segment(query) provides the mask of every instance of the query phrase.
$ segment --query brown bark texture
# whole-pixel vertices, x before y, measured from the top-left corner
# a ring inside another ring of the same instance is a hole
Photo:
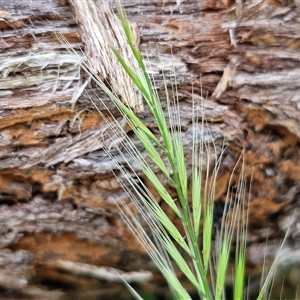
[[[0,283],[0,298],[9,299],[20,297],[27,299],[120,299],[129,297],[116,271],[142,290],[153,289],[160,291],[160,279],[145,251],[135,239],[120,217],[116,203],[120,199],[129,203],[127,195],[113,175],[112,169],[118,172],[116,165],[102,149],[114,142],[110,138],[104,139],[109,127],[95,106],[106,116],[107,110],[115,110],[107,96],[87,76],[80,65],[85,58],[82,49],[96,71],[126,103],[138,112],[143,121],[153,132],[157,132],[157,126],[138,94],[120,70],[101,34],[104,28],[118,48],[128,55],[126,41],[122,39],[118,18],[112,12],[114,8],[112,1],[14,0],[8,1],[0,0]],[[232,169],[243,151],[246,170],[246,181],[250,184],[248,250],[248,272],[253,278],[260,273],[263,260],[271,260],[290,224],[290,231],[280,259],[280,268],[285,271],[288,297],[295,298],[296,287],[299,283],[300,262],[298,252],[299,239],[300,155],[300,0],[264,0],[242,1],[216,0],[186,0],[180,1],[158,0],[122,0],[137,42],[146,59],[146,63],[165,108],[164,85],[175,86],[180,105],[181,125],[188,150],[192,127],[192,96],[206,99],[196,109],[204,109],[209,129],[208,142],[215,145],[219,155],[225,140],[226,147],[219,173],[215,200],[217,209],[224,204]],[[64,37],[80,54],[75,56],[59,42],[57,35]],[[234,193],[236,178],[229,189]],[[141,171],[136,167],[137,174],[142,176]],[[122,119],[116,110],[115,117]]]

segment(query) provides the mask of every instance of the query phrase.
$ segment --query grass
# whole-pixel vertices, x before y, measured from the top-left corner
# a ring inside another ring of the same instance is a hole
[[[110,41],[110,46],[119,62],[143,97],[157,125],[158,134],[153,133],[130,107],[126,106],[94,72],[87,62],[82,67],[91,75],[93,79],[106,93],[118,108],[123,118],[129,125],[143,147],[146,154],[146,158],[126,134],[122,125],[115,119],[114,115],[108,116],[99,111],[103,118],[111,125],[111,120],[115,120],[115,125],[111,126],[112,138],[120,141],[120,145],[114,144],[113,149],[107,146],[106,151],[120,171],[115,173],[136,209],[136,213],[126,202],[119,201],[120,214],[133,233],[147,251],[150,257],[166,280],[174,299],[192,299],[184,283],[188,280],[200,299],[213,300],[225,299],[226,275],[233,274],[233,299],[238,300],[246,298],[245,275],[247,224],[248,216],[244,206],[248,199],[246,192],[243,161],[243,153],[237,163],[241,171],[235,196],[228,190],[221,226],[216,230],[214,226],[214,194],[218,172],[222,159],[222,152],[219,156],[211,151],[211,145],[203,137],[203,131],[210,131],[206,124],[204,110],[200,111],[201,103],[193,99],[192,139],[189,146],[192,150],[192,169],[187,166],[186,148],[180,126],[180,111],[175,84],[171,95],[165,86],[168,115],[166,116],[156,91],[153,87],[153,79],[148,75],[143,58],[136,44],[123,8],[118,4],[118,12],[127,41],[138,67],[131,67]],[[165,212],[140,178],[132,164],[137,165],[159,196],[176,217],[176,221]],[[264,281],[257,299],[268,299],[273,277],[275,272],[275,264]],[[216,158],[214,167],[210,171],[208,162],[212,156]],[[136,300],[143,298],[128,286]],[[172,195],[166,185],[176,191],[176,198]],[[178,268],[186,279],[178,278]],[[233,268],[229,263],[233,258],[234,264]],[[122,157],[122,163],[118,160]],[[233,169],[232,174],[237,170]]]

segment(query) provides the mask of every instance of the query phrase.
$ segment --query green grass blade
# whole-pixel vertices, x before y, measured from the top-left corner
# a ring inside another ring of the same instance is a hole
[[[206,204],[204,215],[203,230],[203,262],[205,270],[208,270],[208,266],[210,261],[211,253],[211,246],[212,240],[211,242],[212,237],[213,223],[213,200],[209,199]]]
[[[136,74],[133,70],[125,61],[121,55],[115,47],[111,45],[111,48],[114,53],[119,61],[126,72],[130,77],[134,83],[143,95],[147,101],[148,103],[149,99],[151,104],[151,101],[152,103],[151,98],[152,100],[151,89],[149,94],[149,88],[145,83],[143,79],[143,74]]]
[[[128,66],[122,57],[116,49],[112,45],[112,49],[117,57],[119,61],[127,73],[136,85],[143,95],[152,112],[155,119],[164,142],[167,156],[170,162],[174,162],[174,159],[172,140],[164,115],[160,102],[155,95],[149,82],[148,75],[143,73],[138,75]],[[133,111],[131,115],[128,112],[128,108],[124,111],[129,118],[131,120],[135,123],[137,123],[136,116],[132,117]],[[115,99],[115,103],[123,110],[124,106],[127,107],[120,101],[116,101]],[[140,121],[139,126],[140,128]]]
[[[187,173],[185,159],[182,138],[178,136],[177,135],[174,139],[174,150],[175,154],[174,156],[178,174],[179,181],[178,183],[180,186],[182,193],[184,199],[187,199]]]
[[[170,239],[162,237],[164,239],[163,243],[166,249],[171,256],[174,260],[174,261],[184,274],[197,289],[198,291],[200,288],[200,286],[195,276],[186,262],[181,255],[178,250],[171,241]],[[205,295],[204,290],[201,290],[201,293]]]
[[[244,177],[245,173],[244,167],[244,163],[242,163],[242,169],[239,180],[237,190],[236,205],[236,209],[238,213],[237,214],[237,229],[236,236],[235,263],[234,286],[234,300],[243,299],[244,295],[245,283],[245,268],[246,258],[247,236],[248,212],[249,211],[245,212],[245,205],[243,200],[246,199],[245,190],[246,192],[246,185]],[[248,200],[250,202],[250,194]]]
[[[220,242],[220,249],[218,255],[217,267],[216,271],[216,275],[215,296],[215,300],[219,300],[223,299],[223,295],[224,291],[226,274],[229,259],[230,249],[230,241],[231,241],[230,237],[226,234],[225,234],[223,239]]]
[[[173,271],[169,269],[167,269],[163,271],[164,276],[167,280],[168,282],[173,288],[176,293],[176,296],[178,300],[190,300],[192,299],[186,290],[178,279],[175,275]]]
[[[172,181],[166,166],[161,157],[155,148],[152,144],[150,140],[143,130],[136,129],[135,132],[137,136],[145,148],[147,152],[155,164],[161,171],[170,182]]]
[[[186,290],[178,279],[175,272],[171,266],[169,265],[169,261],[159,252],[156,246],[149,237],[143,226],[133,213],[129,207],[126,204],[121,211],[121,215],[133,233],[139,240],[145,248],[151,258],[155,263],[167,281],[170,287],[176,296],[175,299],[185,300],[186,299],[191,299],[189,295]],[[157,237],[161,236],[158,242],[163,243],[165,239],[169,238],[163,234],[165,233],[160,232]]]
[[[161,144],[158,140],[143,122],[137,117],[133,111],[129,108],[116,96],[108,89],[105,84],[96,79],[97,84],[105,91],[110,98],[121,110],[127,117],[130,122],[133,128],[131,129],[135,130],[135,128],[137,128],[144,132],[145,135],[153,142],[161,148],[163,148]]]
[[[245,248],[242,250],[238,251],[237,258],[235,263],[234,292],[234,300],[238,300],[243,299],[244,292],[245,286],[245,269],[246,253]]]
[[[154,173],[152,169],[148,166],[146,164],[143,168],[143,171],[144,173],[153,185],[155,189],[163,199],[168,205],[177,215],[180,219],[182,217],[180,212],[174,200],[170,195],[166,189],[161,182]]]
[[[195,236],[198,239],[200,227],[201,213],[201,206],[202,208],[201,201],[202,181],[202,175],[200,170],[199,170],[198,166],[194,166],[193,168],[192,175],[192,209],[193,221]]]
[[[167,155],[171,163],[174,158],[172,141],[160,102],[153,91],[151,81],[147,73],[146,68],[144,64],[142,56],[136,44],[127,18],[123,10],[119,1],[118,0],[117,6],[119,17],[122,23],[124,31],[131,49],[136,59],[138,64],[142,71],[138,76],[126,63],[115,47],[114,48],[112,44],[112,49],[125,70],[132,79],[142,93],[153,114],[155,118],[160,132],[164,141]]]
[[[119,0],[116,1],[117,7],[118,15],[120,19],[126,36],[130,47],[138,63],[144,72],[146,72],[146,70],[143,59],[139,50],[136,44],[134,36],[133,36],[130,24],[126,15]]]

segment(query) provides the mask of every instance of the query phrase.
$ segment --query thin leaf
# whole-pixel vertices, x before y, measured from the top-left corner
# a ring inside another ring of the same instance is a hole
[[[197,166],[193,166],[192,177],[192,208],[193,220],[195,236],[198,238],[199,234],[200,227],[201,213],[201,201],[202,181],[202,175]]]
[[[184,152],[183,147],[182,140],[180,137],[176,136],[174,140],[175,162],[177,166],[177,170],[178,174],[180,187],[183,195],[184,199],[187,199],[187,172],[186,168]]]
[[[160,207],[160,206],[153,204],[155,203],[150,203],[151,209],[152,211],[160,222],[164,227],[166,230],[174,239],[186,252],[190,257],[193,257],[190,249],[186,243],[184,239],[174,224]]]
[[[223,240],[221,242],[220,249],[218,255],[218,259],[216,273],[216,277],[215,296],[215,300],[218,300],[223,299],[223,295],[225,284],[226,273],[229,259],[230,247],[230,237],[226,235],[225,235]]]
[[[181,218],[181,214],[175,203],[175,202],[166,189],[161,182],[150,168],[150,167],[145,165],[143,169],[143,171],[144,173],[153,185],[155,189],[159,194],[172,210],[176,213],[179,218]]]
[[[165,164],[155,148],[152,144],[151,141],[145,133],[145,132],[139,129],[138,128],[135,132],[137,136],[145,148],[147,152],[152,159],[155,164],[161,171],[170,182],[171,180],[171,178]]]
[[[207,201],[204,215],[203,234],[203,262],[205,270],[208,270],[208,265],[210,260],[211,252],[212,235],[213,223],[214,216],[213,215],[213,199],[212,201],[211,199]]]
[[[169,239],[165,238],[163,241],[165,248],[174,260],[177,265],[182,271],[185,275],[190,281],[197,289],[198,291],[200,288],[200,286],[196,278],[191,270],[176,247],[174,245]],[[202,294],[205,294],[204,290],[203,289]]]

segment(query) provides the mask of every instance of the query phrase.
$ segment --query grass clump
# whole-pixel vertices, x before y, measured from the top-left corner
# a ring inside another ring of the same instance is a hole
[[[120,171],[116,175],[136,208],[138,215],[125,202],[119,202],[121,216],[146,250],[166,280],[175,299],[192,299],[183,282],[178,277],[177,269],[180,269],[185,278],[190,282],[201,300],[218,300],[225,299],[226,276],[233,273],[233,299],[238,300],[245,298],[245,268],[246,254],[247,216],[244,209],[244,204],[247,200],[242,157],[238,163],[242,166],[235,196],[228,190],[220,229],[214,230],[214,193],[216,186],[216,179],[221,162],[222,154],[216,159],[214,169],[209,171],[209,164],[202,159],[209,159],[212,155],[210,145],[205,141],[203,132],[208,130],[205,121],[205,112],[194,109],[202,105],[193,98],[192,140],[190,144],[192,149],[192,168],[188,168],[183,136],[180,126],[180,113],[176,89],[171,96],[165,86],[169,116],[165,115],[159,98],[146,69],[143,58],[136,44],[128,21],[120,4],[117,4],[118,12],[129,46],[136,61],[137,68],[130,66],[111,42],[110,45],[119,62],[143,97],[157,125],[158,134],[153,133],[130,107],[126,106],[97,75],[87,63],[82,64],[84,68],[117,106],[123,118],[130,127],[144,148],[147,158],[143,156],[136,146],[124,131],[124,122],[118,122],[113,115],[109,117],[98,111],[109,124],[115,120],[111,128],[112,133],[111,138],[120,141],[120,145],[114,144],[113,148],[107,147],[106,151]],[[162,208],[136,172],[133,162],[142,172],[157,193],[176,217],[176,223]],[[267,276],[257,299],[267,299],[274,271]],[[234,267],[229,267],[232,252],[234,253]],[[172,195],[166,185],[175,190],[176,198]],[[135,291],[131,290],[136,299],[142,299]],[[231,250],[234,245],[235,251]]]

